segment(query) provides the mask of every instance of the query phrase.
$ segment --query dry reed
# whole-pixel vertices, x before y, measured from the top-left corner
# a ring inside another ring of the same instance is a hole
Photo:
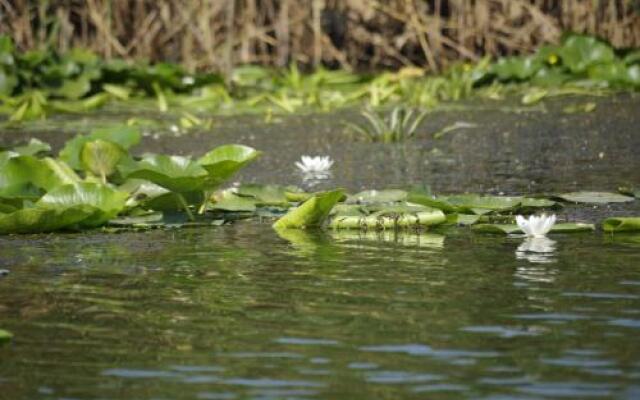
[[[395,68],[414,65],[438,70],[456,60],[474,60],[486,54],[497,55],[530,52],[541,44],[556,42],[564,31],[584,32],[605,38],[618,47],[640,47],[640,0],[185,0],[40,0],[0,0],[0,32],[10,35],[21,49],[31,49],[48,43],[63,51],[77,45],[87,47],[108,58],[163,60],[181,62],[190,70],[227,70],[238,64],[252,63],[281,66],[294,62],[308,66],[325,65],[350,69]]]

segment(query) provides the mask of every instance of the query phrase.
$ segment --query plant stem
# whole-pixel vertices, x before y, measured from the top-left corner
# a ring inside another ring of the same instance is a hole
[[[204,197],[203,201],[200,206],[198,210],[198,214],[203,215],[206,209],[206,205],[211,195],[208,191],[204,191]]]
[[[195,221],[195,218],[188,205],[185,198],[184,197],[181,193],[175,193],[176,196],[181,205],[184,209],[187,214],[190,221]]]

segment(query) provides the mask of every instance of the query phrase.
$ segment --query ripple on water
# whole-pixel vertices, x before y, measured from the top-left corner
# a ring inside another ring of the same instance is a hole
[[[616,387],[615,385],[609,384],[588,383],[580,382],[539,382],[525,386],[516,389],[522,393],[543,396],[579,398],[602,397],[611,396]]]
[[[442,380],[444,377],[440,375],[424,373],[420,373],[400,371],[377,371],[368,373],[365,376],[365,380],[372,383],[391,384],[419,383],[433,381]]]

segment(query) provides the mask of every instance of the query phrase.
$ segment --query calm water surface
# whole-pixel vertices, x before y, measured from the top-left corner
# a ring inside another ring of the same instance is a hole
[[[550,241],[536,244],[542,253],[527,252],[522,238],[479,235],[461,229],[417,235],[288,232],[278,236],[267,222],[247,221],[223,227],[113,234],[102,233],[11,236],[0,237],[0,268],[11,272],[0,280],[0,327],[14,332],[15,341],[0,348],[0,400],[134,399],[640,399],[640,235],[605,235],[597,233],[552,236]],[[638,98],[604,98],[593,115],[538,114],[451,112],[432,117],[427,130],[432,131],[457,120],[476,121],[479,129],[447,134],[441,141],[431,141],[426,133],[405,145],[388,147],[345,139],[330,116],[303,117],[268,126],[241,120],[184,138],[145,139],[144,149],[198,154],[216,144],[233,141],[253,145],[265,151],[265,157],[242,176],[243,180],[288,183],[297,178],[290,167],[300,153],[329,153],[337,160],[332,184],[354,189],[426,183],[440,191],[537,192],[576,189],[615,190],[618,184],[640,184]],[[593,222],[609,214],[640,214],[638,202],[630,206],[573,209],[560,213]],[[41,128],[25,131],[59,144],[73,130],[51,131]],[[4,145],[16,140],[16,131],[0,133]]]

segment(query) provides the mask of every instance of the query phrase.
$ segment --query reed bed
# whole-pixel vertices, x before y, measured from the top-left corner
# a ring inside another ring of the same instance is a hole
[[[496,56],[531,52],[540,45],[558,41],[565,30],[601,36],[617,47],[640,47],[640,0],[235,0],[40,0],[0,0],[0,32],[11,36],[19,48],[24,50],[49,45],[63,51],[75,46],[90,48],[106,58],[142,59],[179,62],[191,70],[210,70],[229,71],[234,65],[252,63],[282,67],[293,62],[309,67],[325,66],[353,70],[368,70],[418,66],[437,71],[458,60],[476,60],[487,54]]]

